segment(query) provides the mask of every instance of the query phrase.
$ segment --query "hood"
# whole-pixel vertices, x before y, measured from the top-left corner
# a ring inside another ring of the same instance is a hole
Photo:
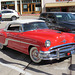
[[[72,40],[74,40],[73,36],[70,35],[70,33],[64,33],[59,31],[47,29],[39,29],[41,30],[37,30],[29,31],[25,32],[25,33],[28,37],[33,38],[37,40],[45,42],[46,40],[50,40],[51,41],[51,45],[54,46],[62,44],[70,43],[75,42]]]
[[[63,26],[71,29],[75,29],[75,20],[69,20],[67,21],[60,21],[59,24]]]

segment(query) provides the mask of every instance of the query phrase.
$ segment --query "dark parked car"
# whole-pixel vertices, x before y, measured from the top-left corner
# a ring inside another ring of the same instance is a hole
[[[50,29],[53,29],[65,32],[75,33],[75,17],[72,13],[66,12],[45,12],[47,13],[42,13],[40,14],[40,18],[38,19],[44,20],[45,20],[45,21]]]

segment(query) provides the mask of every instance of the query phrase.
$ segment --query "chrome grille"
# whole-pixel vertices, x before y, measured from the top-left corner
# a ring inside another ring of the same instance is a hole
[[[70,52],[73,50],[75,50],[75,43],[71,43],[73,44],[65,44],[57,46],[50,48],[50,55],[52,55],[53,57],[57,57],[55,56],[60,57],[65,56],[65,53]]]

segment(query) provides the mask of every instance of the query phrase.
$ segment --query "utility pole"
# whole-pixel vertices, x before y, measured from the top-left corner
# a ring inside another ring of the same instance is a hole
[[[15,0],[15,9],[17,12],[17,0]]]
[[[42,12],[46,12],[45,6],[45,2],[46,1],[42,0],[41,1]]]
[[[0,1],[0,11],[1,9],[1,0]]]
[[[22,16],[22,0],[20,0],[20,13]]]

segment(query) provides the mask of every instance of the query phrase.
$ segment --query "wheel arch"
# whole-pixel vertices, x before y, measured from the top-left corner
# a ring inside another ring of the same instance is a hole
[[[31,48],[36,46],[30,45],[28,48],[28,53],[29,53]]]
[[[12,15],[11,18],[12,21],[12,17],[16,17],[16,19],[18,18],[14,15]]]

